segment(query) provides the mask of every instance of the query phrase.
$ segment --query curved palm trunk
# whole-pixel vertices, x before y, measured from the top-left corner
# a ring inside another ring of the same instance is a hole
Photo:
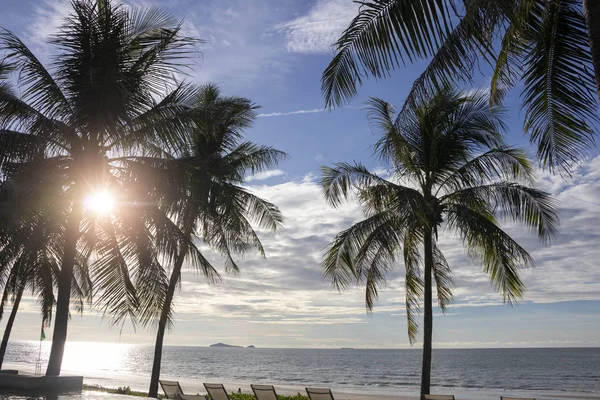
[[[75,201],[69,220],[65,236],[65,245],[58,285],[58,293],[51,350],[47,367],[46,376],[56,376],[60,375],[65,344],[67,337],[71,286],[73,278],[73,271],[76,253],[76,248],[80,233],[79,230],[81,219],[82,205]]]
[[[187,244],[184,244],[176,261],[172,271],[166,296],[161,313],[161,316],[159,321],[157,335],[155,345],[154,358],[148,397],[156,398],[158,395],[158,387],[159,383],[163,344],[169,313],[177,284],[179,280],[184,259],[188,249]]]
[[[12,329],[20,303],[25,287],[25,285],[20,285],[19,291],[18,291],[13,304],[12,310],[6,325],[1,345],[0,346],[0,369],[3,363],[7,347]]]
[[[600,0],[582,0],[587,25],[591,51],[598,96],[600,100]]]
[[[421,380],[421,395],[430,394],[431,363],[432,359],[432,332],[433,326],[432,303],[432,280],[433,258],[432,231],[430,230],[424,234],[424,319],[424,329],[423,352]]]

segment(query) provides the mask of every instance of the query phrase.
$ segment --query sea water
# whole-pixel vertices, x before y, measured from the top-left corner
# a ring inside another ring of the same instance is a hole
[[[372,393],[418,392],[421,366],[421,351],[417,349],[318,349],[222,348],[165,346],[162,363],[162,378],[198,383],[201,388],[201,382],[265,383],[290,387],[323,386],[342,390]],[[600,348],[538,348],[534,349],[433,349],[432,385],[440,392],[491,390],[510,391],[539,391],[588,393],[596,397],[600,392]],[[87,383],[98,383],[108,387],[122,386],[130,382],[131,388],[147,389],[153,358],[153,346],[103,343],[71,342],[67,344],[62,370],[85,375]],[[32,342],[11,342],[8,348],[5,363],[33,367],[38,356],[39,344]],[[45,342],[42,351],[42,360],[47,361],[50,343]]]

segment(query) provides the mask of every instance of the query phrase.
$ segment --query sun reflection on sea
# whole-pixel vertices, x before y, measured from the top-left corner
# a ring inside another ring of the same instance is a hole
[[[83,374],[94,371],[116,372],[122,370],[131,350],[130,346],[116,343],[84,342],[67,342],[63,360],[63,370],[77,372]]]

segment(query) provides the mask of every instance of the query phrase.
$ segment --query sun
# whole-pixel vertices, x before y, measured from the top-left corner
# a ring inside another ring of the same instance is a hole
[[[115,199],[108,190],[104,189],[105,190],[101,190],[89,193],[84,200],[84,205],[86,209],[91,211],[99,215],[108,215],[114,210],[115,206]]]

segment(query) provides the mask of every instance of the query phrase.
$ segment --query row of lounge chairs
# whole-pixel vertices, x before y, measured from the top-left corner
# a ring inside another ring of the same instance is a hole
[[[179,382],[161,380],[160,384],[165,394],[168,399],[183,400],[204,400],[207,398],[203,395],[192,395],[184,394]],[[258,385],[252,384],[251,387],[257,400],[278,400],[274,386],[270,385]],[[231,400],[227,392],[222,384],[217,384],[203,383],[204,387],[212,400]],[[305,389],[310,400],[335,400],[330,389],[326,388],[305,388]],[[422,396],[422,400],[455,400],[454,395],[448,395],[430,394]],[[501,396],[499,400],[536,400],[532,398],[527,398],[507,397]]]

